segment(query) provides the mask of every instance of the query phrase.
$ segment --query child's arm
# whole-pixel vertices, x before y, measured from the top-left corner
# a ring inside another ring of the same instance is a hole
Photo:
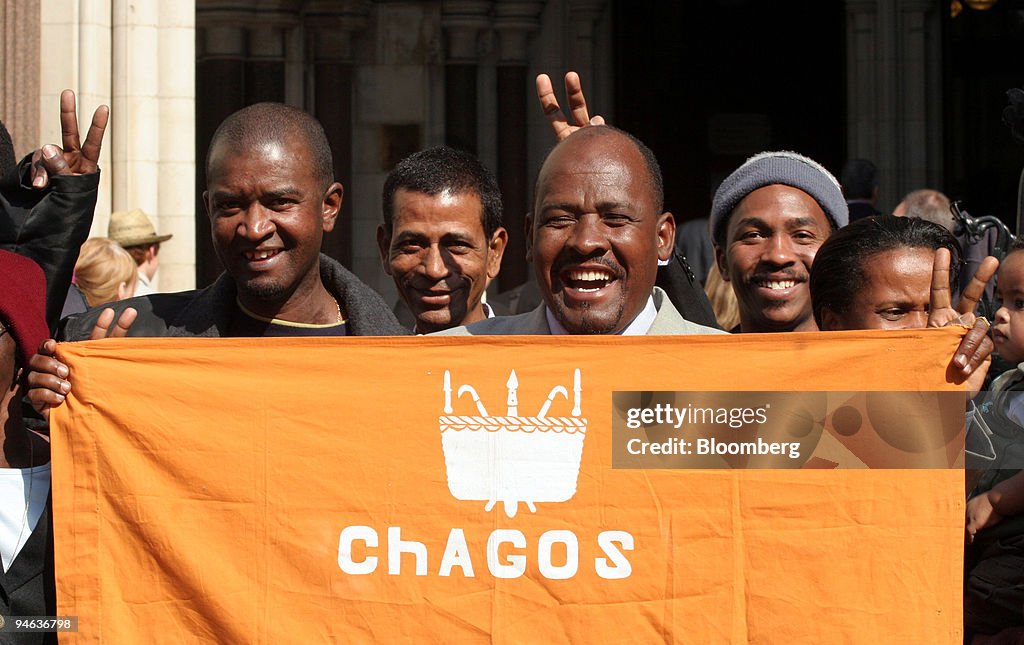
[[[993,509],[1002,516],[1008,516],[1024,513],[1024,470],[996,485],[986,494],[990,499]]]
[[[982,529],[987,528],[996,524],[1002,520],[1002,516],[994,510],[992,503],[988,496],[988,491],[972,498],[968,501],[966,512],[967,517],[966,526],[967,544],[973,543],[976,533]]]
[[[1005,517],[1024,513],[1024,470],[996,485],[992,489],[969,500],[967,506],[967,528],[968,542],[973,542],[976,532],[995,525]]]

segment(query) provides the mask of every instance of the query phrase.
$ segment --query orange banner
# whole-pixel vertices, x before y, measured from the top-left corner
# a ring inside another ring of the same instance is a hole
[[[953,391],[945,373],[960,333],[954,329],[898,332],[679,337],[577,338],[118,339],[61,345],[57,355],[72,368],[73,392],[52,418],[53,506],[59,614],[79,616],[79,633],[62,635],[62,642],[103,643],[162,642],[684,642],[688,643],[961,642],[961,610],[964,474],[958,469],[647,470],[613,468],[613,391]]]

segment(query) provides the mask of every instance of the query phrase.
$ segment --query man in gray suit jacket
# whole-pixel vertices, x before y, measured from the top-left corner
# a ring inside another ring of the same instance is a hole
[[[547,157],[538,176],[533,212],[528,219],[527,258],[531,260],[544,302],[534,311],[516,316],[493,318],[440,333],[455,335],[538,334],[699,334],[723,332],[687,321],[675,309],[662,290],[655,287],[658,262],[670,259],[675,238],[674,215],[663,211],[663,189],[660,169],[652,152],[632,135],[608,126],[581,128],[559,143]]]

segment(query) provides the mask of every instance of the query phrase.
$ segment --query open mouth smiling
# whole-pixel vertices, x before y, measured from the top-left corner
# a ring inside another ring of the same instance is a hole
[[[583,293],[591,293],[596,292],[610,284],[616,277],[612,271],[602,268],[594,269],[571,269],[563,272],[563,283],[568,287]]]
[[[755,284],[760,287],[772,290],[782,290],[791,288],[796,286],[797,282],[796,280],[789,279],[787,280],[756,280]]]
[[[243,254],[246,259],[251,262],[256,261],[261,261],[271,259],[280,253],[281,249],[270,249],[268,250],[259,250],[247,251]]]

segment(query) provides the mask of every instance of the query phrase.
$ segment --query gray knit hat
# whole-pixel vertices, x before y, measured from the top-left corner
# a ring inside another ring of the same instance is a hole
[[[839,184],[835,177],[814,160],[793,152],[781,151],[759,153],[749,159],[722,182],[714,197],[709,222],[709,232],[716,244],[723,246],[725,225],[736,206],[750,193],[767,185],[780,184],[799,189],[811,196],[821,207],[835,230],[844,226],[849,222],[849,210]]]

